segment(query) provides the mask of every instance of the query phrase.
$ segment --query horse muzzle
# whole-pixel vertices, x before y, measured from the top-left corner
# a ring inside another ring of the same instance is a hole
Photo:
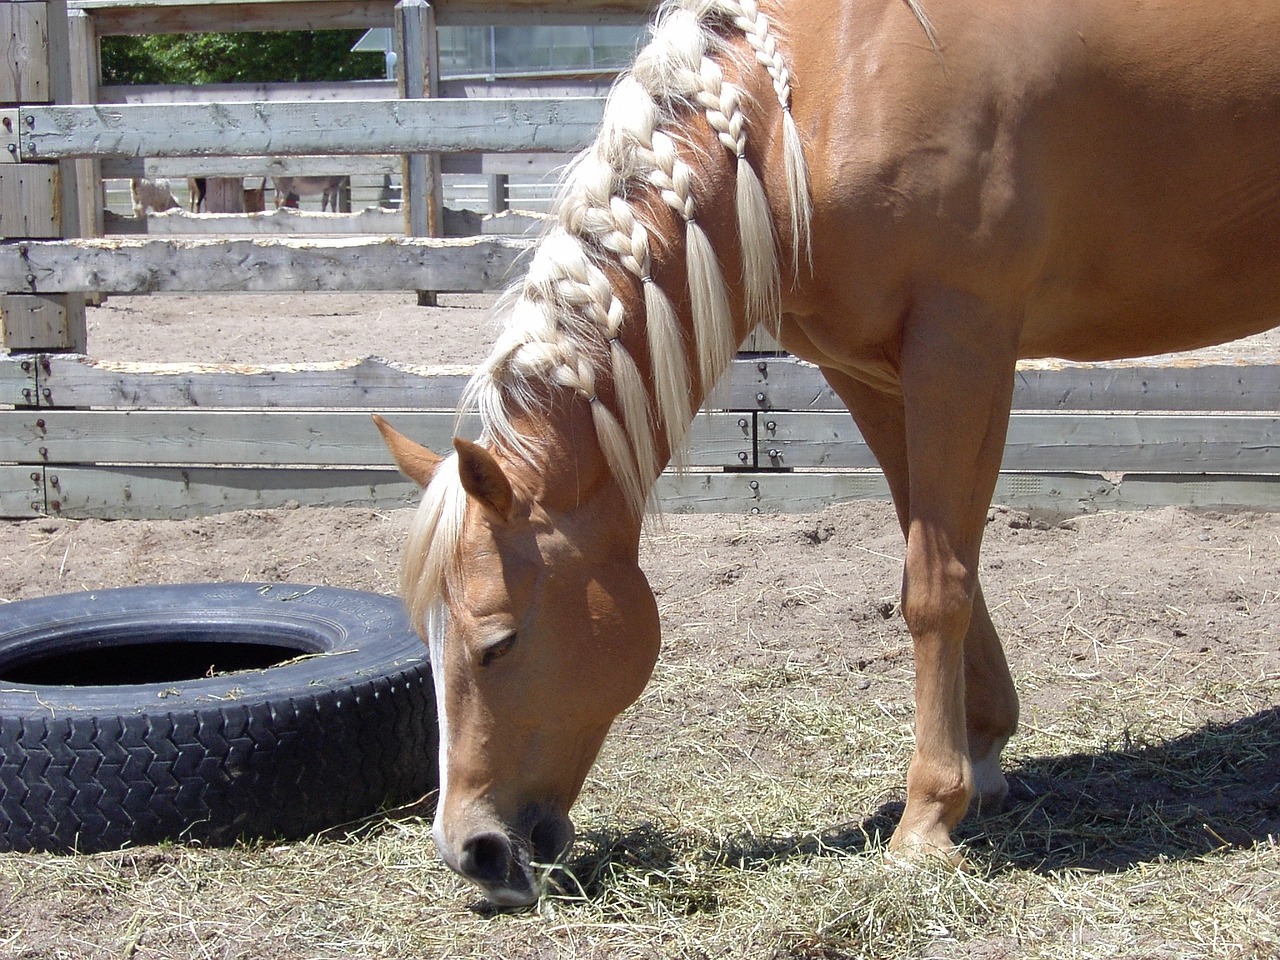
[[[499,824],[493,823],[472,831],[451,851],[440,834],[436,835],[437,846],[446,862],[454,871],[479,886],[491,904],[501,907],[527,907],[536,902],[540,892],[535,866],[555,863],[568,849],[574,840],[574,828],[568,817],[557,812],[542,809],[530,811],[521,819],[528,826],[514,835]]]

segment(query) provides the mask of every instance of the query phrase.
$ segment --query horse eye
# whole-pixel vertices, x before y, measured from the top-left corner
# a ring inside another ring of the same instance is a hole
[[[496,660],[509,653],[514,646],[518,635],[514,632],[487,646],[480,657],[480,665],[487,668]]]

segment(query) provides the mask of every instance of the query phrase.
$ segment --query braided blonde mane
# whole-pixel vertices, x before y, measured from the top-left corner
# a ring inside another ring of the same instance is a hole
[[[808,261],[811,205],[800,135],[790,113],[791,75],[773,26],[754,0],[670,0],[660,13],[649,42],[609,95],[598,140],[575,160],[563,180],[558,201],[558,223],[538,245],[527,276],[505,297],[510,311],[507,326],[464,394],[462,410],[478,412],[484,440],[530,457],[530,441],[517,433],[512,421],[544,404],[548,382],[576,392],[588,403],[602,453],[633,510],[639,515],[663,462],[653,428],[663,427],[670,456],[679,457],[693,416],[694,376],[703,396],[729,364],[737,345],[727,284],[709,237],[697,220],[696,173],[680,155],[679,120],[701,112],[734,163],[736,188],[734,198],[743,269],[741,280],[748,327],[780,322],[780,273],[773,220],[761,180],[746,155],[749,124],[743,90],[725,78],[722,64],[735,54],[724,38],[732,33],[744,38],[754,61],[769,74],[781,112],[792,265],[797,270]],[[466,502],[455,470],[445,467],[429,485],[406,549],[402,583],[418,623],[431,599],[441,597],[445,569],[452,560]],[[629,199],[639,189],[660,198],[682,226],[696,356],[687,358],[673,299],[652,277],[652,241],[661,235],[647,209]],[[644,323],[652,369],[642,372],[620,337],[627,314],[602,265],[619,266],[641,283]],[[612,407],[596,391],[600,382],[608,384]],[[751,60],[737,64],[743,74],[751,68]]]

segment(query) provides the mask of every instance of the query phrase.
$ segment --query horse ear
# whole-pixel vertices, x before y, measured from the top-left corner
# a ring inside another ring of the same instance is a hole
[[[509,521],[514,514],[515,498],[513,488],[501,467],[489,452],[479,445],[460,437],[454,437],[454,446],[458,456],[459,475],[464,490],[484,507],[503,521]]]
[[[381,415],[373,414],[373,419],[401,472],[424,489],[432,478],[443,458],[398,432]]]

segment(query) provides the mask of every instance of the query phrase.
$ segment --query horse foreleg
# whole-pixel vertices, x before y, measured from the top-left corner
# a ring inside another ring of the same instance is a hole
[[[901,369],[909,482],[907,544],[902,593],[903,614],[913,639],[915,659],[916,738],[907,779],[907,803],[890,848],[955,855],[949,834],[966,812],[979,787],[969,750],[974,749],[986,790],[1003,741],[984,728],[1008,726],[1007,703],[987,718],[974,699],[977,743],[970,744],[966,683],[1005,688],[1007,672],[978,588],[978,562],[982,535],[1002,456],[1011,402],[1016,338],[981,302],[947,290],[921,299],[908,320],[902,342]],[[989,722],[996,716],[1004,716],[1005,724]]]
[[[974,794],[970,804],[978,813],[997,812],[1003,805],[1008,793],[1008,785],[1001,769],[1001,754],[1005,745],[1017,729],[1019,701],[997,631],[991,620],[979,582],[975,590],[972,613],[964,644],[964,677],[967,743],[973,772]]]
[[[998,634],[987,609],[980,584],[974,590],[972,611],[964,640],[964,695],[966,738],[975,792],[972,804],[981,811],[999,809],[1007,794],[1008,786],[1000,768],[1000,753],[1017,726],[1018,698]],[[907,452],[905,415],[902,398],[874,388],[838,370],[823,367],[823,375],[849,409],[868,445],[883,469],[905,536],[908,532],[910,517],[910,476]]]

